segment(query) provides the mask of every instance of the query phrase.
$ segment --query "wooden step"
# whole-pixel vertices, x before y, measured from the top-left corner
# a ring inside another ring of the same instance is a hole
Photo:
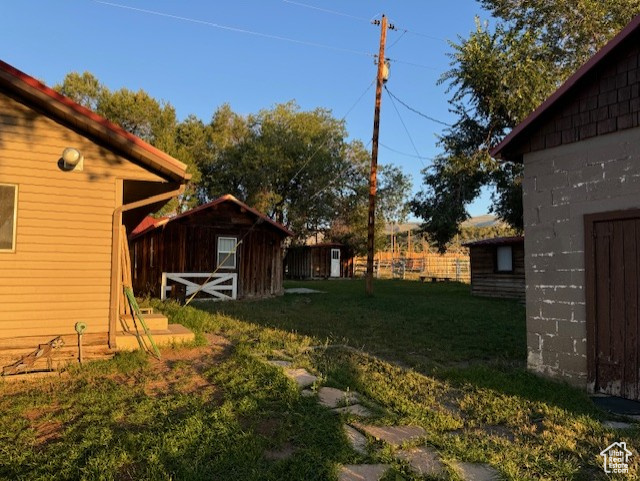
[[[168,329],[168,318],[162,314],[158,313],[154,313],[146,314],[143,313],[142,317],[147,325],[148,329],[152,330],[157,330],[159,331]],[[134,330],[133,320],[132,320],[131,316],[121,316],[121,321],[127,326],[129,330]],[[143,326],[138,326],[141,328]]]
[[[185,327],[179,324],[169,324],[167,329],[155,330],[151,330],[151,334],[157,346],[165,346],[173,344],[180,344],[195,341],[195,334]],[[120,351],[130,351],[139,349],[139,344],[137,338],[133,333],[119,332],[116,337],[116,349]]]

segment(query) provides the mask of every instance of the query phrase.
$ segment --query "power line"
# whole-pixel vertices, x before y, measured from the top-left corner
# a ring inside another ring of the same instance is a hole
[[[355,16],[353,15],[337,11],[323,8],[303,3],[290,0],[281,0],[286,3],[315,10],[330,14],[341,16],[354,19],[360,20],[366,22],[370,22],[367,18]]]
[[[406,61],[398,59],[391,58],[387,58],[388,61],[403,64],[421,68],[434,71],[440,70],[434,67],[422,64]]]
[[[93,0],[95,3],[137,12],[199,24],[219,29],[271,39],[331,50],[359,55],[363,56],[374,57],[372,53],[312,42],[276,35],[253,31],[247,29],[230,26],[183,16],[175,15],[157,11],[151,10],[98,0]]]
[[[286,3],[334,15],[353,19],[370,23],[373,19],[381,15],[379,14],[375,15],[370,19],[353,15],[338,11],[319,7],[310,4],[289,0],[281,0]],[[446,39],[415,31],[406,29],[401,29],[403,33],[407,33],[429,39],[447,42]],[[394,24],[398,22],[390,20]]]
[[[411,111],[433,122],[449,127],[451,127],[451,125],[427,115],[415,109],[404,102],[396,96],[385,86],[385,89],[390,96],[396,100],[406,108]]]
[[[303,164],[290,180],[288,184],[291,184],[297,177],[306,167],[319,151],[324,148],[329,139],[326,139],[313,153]],[[373,80],[340,120],[344,121],[346,118],[355,108],[371,88],[375,82],[375,80]]]
[[[404,36],[407,32],[407,30],[403,30],[401,34],[387,49],[387,51],[389,50],[399,42]]]
[[[422,160],[426,160],[430,161],[434,159],[433,158],[425,157],[418,155],[408,153],[395,149],[384,144],[380,142],[379,141],[380,146],[384,147],[386,149],[399,155],[400,155],[412,158],[416,158]]]
[[[406,125],[402,117],[392,96],[390,96],[391,101],[394,108],[406,133],[415,152],[420,161],[424,168],[426,168],[426,166],[422,160],[422,156],[420,154]]]

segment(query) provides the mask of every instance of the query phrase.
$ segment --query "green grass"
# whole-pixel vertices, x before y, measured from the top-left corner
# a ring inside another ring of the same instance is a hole
[[[636,471],[640,432],[617,432],[601,428],[601,416],[582,391],[534,376],[524,370],[524,308],[515,302],[472,298],[466,286],[389,281],[375,283],[376,296],[367,298],[359,281],[290,284],[324,290],[327,294],[293,295],[262,301],[200,305],[184,308],[172,303],[151,303],[198,333],[201,344],[207,333],[223,334],[234,344],[220,353],[201,346],[198,359],[181,355],[188,350],[164,351],[167,362],[160,364],[137,353],[120,355],[111,361],[92,363],[58,380],[24,385],[0,384],[0,478],[11,480],[88,479],[121,480],[278,480],[335,479],[339,464],[370,461],[392,463],[394,470],[384,479],[417,480],[386,446],[362,456],[352,451],[342,433],[342,420],[299,393],[295,385],[264,360],[275,352],[320,375],[323,384],[363,393],[379,424],[413,423],[427,429],[427,440],[448,461],[459,460],[491,463],[509,480],[564,480],[627,479],[603,474],[598,453],[612,441],[626,441],[633,451]],[[291,448],[294,454],[286,460],[268,460],[265,451]],[[200,376],[208,385],[200,390],[189,389],[190,381]],[[348,345],[356,349],[342,349],[335,345]]]

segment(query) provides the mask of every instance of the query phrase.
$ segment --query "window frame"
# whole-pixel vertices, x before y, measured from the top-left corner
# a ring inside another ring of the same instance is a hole
[[[14,188],[14,202],[12,231],[11,248],[9,249],[4,249],[0,248],[0,253],[16,253],[17,225],[17,219],[18,201],[18,197],[19,185],[10,183],[0,183],[0,186],[6,186]]]
[[[237,236],[218,236],[216,244],[216,267],[219,269],[235,270],[237,267],[237,249],[239,244]],[[222,251],[221,253],[220,246],[221,240],[231,240],[235,243],[232,251]],[[220,254],[230,254],[232,252],[233,256],[229,256],[229,259],[233,258],[233,266],[225,266],[220,264]]]
[[[496,259],[495,268],[495,273],[514,273],[514,254],[513,245],[508,244],[504,245],[496,246],[495,253],[495,261]],[[500,269],[500,259],[499,250],[508,248],[510,252],[511,265],[511,269]]]

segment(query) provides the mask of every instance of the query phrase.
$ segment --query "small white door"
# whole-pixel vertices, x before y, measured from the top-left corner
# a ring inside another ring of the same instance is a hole
[[[340,249],[331,249],[331,266],[330,277],[340,277]]]

